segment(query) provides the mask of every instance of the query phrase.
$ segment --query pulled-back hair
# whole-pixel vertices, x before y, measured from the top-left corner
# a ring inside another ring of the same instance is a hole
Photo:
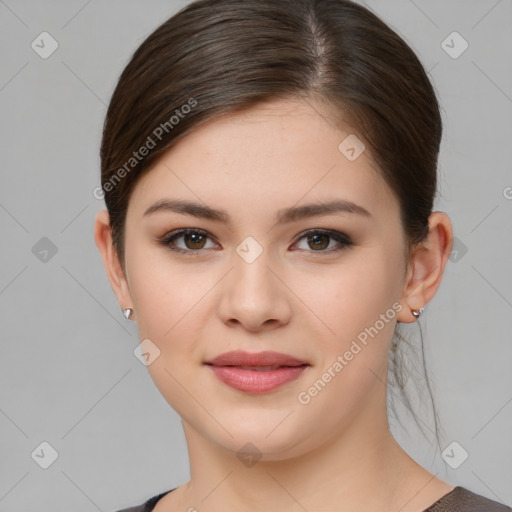
[[[333,121],[347,126],[363,141],[384,180],[398,200],[408,256],[412,247],[426,237],[436,191],[437,161],[442,132],[442,122],[435,92],[420,61],[403,39],[367,8],[348,0],[199,0],[191,3],[158,27],[137,49],[121,75],[110,102],[104,126],[101,148],[101,183],[110,219],[114,245],[124,269],[124,238],[126,214],[130,195],[138,179],[179,139],[207,121],[272,100],[298,97],[326,102]],[[398,348],[400,336],[396,331],[390,358],[390,371],[409,409]]]

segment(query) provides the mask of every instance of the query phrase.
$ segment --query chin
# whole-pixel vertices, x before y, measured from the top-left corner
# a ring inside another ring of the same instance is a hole
[[[225,433],[219,438],[219,430],[210,431],[206,434],[212,441],[227,450],[235,453],[240,457],[249,454],[260,460],[273,461],[284,460],[298,456],[310,450],[313,440],[311,436],[313,434],[299,425],[289,424],[286,428],[284,424],[287,420],[280,424],[286,415],[281,414],[275,416],[272,427],[262,427],[256,418],[253,422],[244,425],[240,422],[232,422],[229,431],[232,437]]]

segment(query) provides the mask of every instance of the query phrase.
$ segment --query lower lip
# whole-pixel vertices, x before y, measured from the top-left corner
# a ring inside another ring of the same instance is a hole
[[[242,369],[238,367],[230,366],[218,366],[208,365],[212,370],[218,379],[229,386],[240,391],[257,394],[271,391],[285,384],[298,378],[308,365],[289,367],[284,367],[273,370],[262,371]]]

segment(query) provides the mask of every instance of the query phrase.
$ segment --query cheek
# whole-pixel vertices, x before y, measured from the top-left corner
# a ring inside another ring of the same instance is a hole
[[[164,251],[140,251],[134,250],[131,256],[130,283],[137,319],[139,340],[149,339],[159,349],[159,354],[147,368],[153,382],[166,401],[186,421],[193,422],[194,415],[201,414],[191,404],[191,396],[201,396],[201,383],[190,376],[191,368],[199,365],[201,341],[201,328],[206,322],[206,316],[207,292],[215,283],[213,272],[209,272],[209,281],[193,271],[193,265],[178,267],[172,264]]]
[[[163,350],[177,337],[182,337],[184,329],[194,315],[195,305],[199,305],[200,299],[213,283],[209,285],[208,281],[213,279],[212,274],[203,274],[202,278],[196,271],[193,263],[189,265],[185,264],[178,265],[173,261],[173,257],[165,248],[157,247],[148,248],[148,242],[138,244],[133,243],[127,252],[127,266],[129,277],[130,290],[136,312],[137,323],[141,340],[148,337]]]
[[[314,271],[304,271],[299,279],[295,279],[293,290],[306,306],[305,311],[310,311],[307,318],[319,326],[316,331],[324,333],[322,338],[336,350],[343,347],[367,328],[373,325],[388,311],[387,320],[394,320],[395,314],[392,306],[400,297],[401,268],[402,262],[399,248],[374,246],[357,251],[343,259],[339,265],[318,265]],[[393,322],[386,322],[386,327],[381,329],[383,336],[391,335],[388,324]]]
[[[310,282],[304,282],[298,294],[308,298],[305,302],[321,318],[316,333],[319,361],[314,373],[301,390],[297,400],[311,418],[316,418],[328,409],[329,414],[325,421],[325,435],[363,409],[368,400],[382,392],[383,385],[386,380],[386,371],[390,345],[394,331],[397,313],[393,306],[398,307],[400,271],[401,259],[385,258],[382,251],[374,250],[341,267],[335,273],[315,274],[315,286]]]

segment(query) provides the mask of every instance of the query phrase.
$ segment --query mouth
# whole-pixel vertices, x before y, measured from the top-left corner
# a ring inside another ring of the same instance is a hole
[[[248,366],[228,365],[224,365],[221,367],[227,368],[231,367],[232,368],[237,368],[242,370],[261,371],[269,371],[276,370],[282,368],[290,368],[298,366],[302,366],[303,365],[287,366]]]
[[[269,392],[278,388],[298,378],[311,365],[304,361],[288,355],[275,352],[250,353],[241,351],[235,351],[222,354],[214,359],[204,362],[209,367],[220,381],[234,389],[247,393],[258,394]]]
[[[252,368],[269,368],[273,369],[281,367],[289,367],[307,364],[307,361],[303,360],[287,354],[271,351],[265,351],[253,353],[239,350],[224,353],[212,359],[204,362],[214,366],[232,366]]]

